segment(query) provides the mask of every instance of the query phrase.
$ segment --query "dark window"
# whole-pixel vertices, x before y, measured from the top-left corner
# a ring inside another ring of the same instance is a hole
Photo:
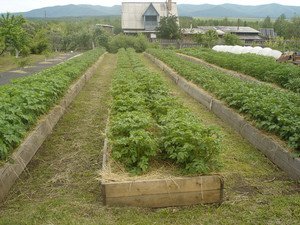
[[[145,21],[155,21],[156,23],[157,19],[157,16],[145,16]]]

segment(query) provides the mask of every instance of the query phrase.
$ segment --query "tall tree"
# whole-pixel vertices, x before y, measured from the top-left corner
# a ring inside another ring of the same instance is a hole
[[[242,42],[237,35],[229,33],[226,33],[224,36],[224,40],[226,45],[242,45]]]
[[[279,16],[276,20],[274,24],[274,29],[276,33],[280,36],[287,38],[290,36],[290,35],[288,31],[290,23],[286,20],[286,16],[283,14]]]
[[[158,35],[160,38],[171,39],[178,39],[182,36],[181,35],[180,29],[178,23],[178,19],[177,17],[173,15],[174,16],[162,17],[160,21],[159,26],[157,29],[158,33]]]
[[[218,42],[218,35],[216,31],[214,30],[210,30],[208,31],[204,34],[197,34],[195,38],[196,42],[203,45],[205,47],[211,48],[212,47]]]
[[[273,28],[273,23],[271,22],[271,18],[268,16],[267,16],[262,23],[262,28]]]
[[[18,16],[10,15],[8,12],[6,15],[2,15],[0,19],[0,35],[3,39],[4,46],[0,51],[0,55],[2,55],[7,49],[12,48],[15,52],[17,59],[22,49],[26,48],[26,46],[28,42],[28,35],[24,29],[23,26],[26,22],[26,21],[22,16]]]

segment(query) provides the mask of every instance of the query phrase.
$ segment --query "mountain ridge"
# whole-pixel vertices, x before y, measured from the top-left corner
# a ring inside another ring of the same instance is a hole
[[[203,17],[220,18],[224,17],[243,18],[264,18],[268,16],[272,18],[276,18],[283,14],[288,18],[296,16],[300,16],[300,6],[290,6],[282,5],[274,3],[255,6],[250,6],[226,3],[218,5],[210,4],[202,4],[198,5],[186,4],[178,4],[179,16]],[[13,13],[14,14],[22,15],[27,18],[44,18],[45,16],[48,18],[71,17],[100,16],[121,16],[121,5],[117,5],[110,7],[103,6],[99,5],[94,5],[82,4],[78,5],[72,4],[67,5],[63,5],[53,6],[36,9],[31,10],[27,12]]]

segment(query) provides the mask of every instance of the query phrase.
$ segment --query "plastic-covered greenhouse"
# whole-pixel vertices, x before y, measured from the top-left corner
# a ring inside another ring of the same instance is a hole
[[[227,52],[237,54],[244,54],[249,53],[266,56],[272,57],[276,59],[278,59],[282,54],[280,51],[271,49],[271,48],[264,48],[257,46],[258,47],[242,46],[235,45],[237,46],[221,45],[217,45],[212,48],[212,49],[218,52]]]

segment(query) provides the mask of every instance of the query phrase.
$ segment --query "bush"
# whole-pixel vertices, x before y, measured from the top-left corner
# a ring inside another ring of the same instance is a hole
[[[117,35],[111,39],[108,45],[108,51],[112,53],[117,53],[119,49],[123,48],[126,49],[130,48],[134,48],[136,52],[140,53],[145,51],[147,49],[149,44],[147,39],[144,35],[140,34],[137,36],[127,36],[123,34],[118,34],[120,35]]]

